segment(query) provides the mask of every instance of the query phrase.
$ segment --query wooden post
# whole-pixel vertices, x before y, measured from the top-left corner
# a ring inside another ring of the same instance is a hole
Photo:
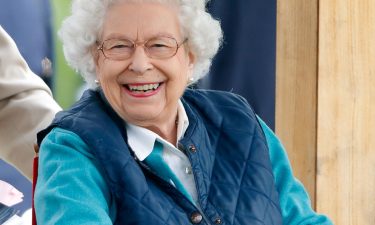
[[[319,25],[319,56],[318,111],[317,180],[317,210],[329,213],[335,224],[346,225],[375,225],[375,89],[375,0],[335,0],[325,1],[321,0],[320,4]]]
[[[315,197],[316,145],[316,110],[317,84],[318,24],[318,0],[305,1],[297,0],[277,0],[277,33],[276,80],[276,133],[280,138],[288,152],[296,177],[300,179],[307,189],[313,202]]]

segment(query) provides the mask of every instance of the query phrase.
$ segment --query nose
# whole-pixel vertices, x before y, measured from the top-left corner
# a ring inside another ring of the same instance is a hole
[[[140,75],[144,74],[147,71],[152,69],[153,67],[153,66],[150,61],[150,59],[146,54],[144,48],[141,46],[137,46],[139,47],[136,47],[132,57],[131,56],[131,61],[129,67],[130,70]]]

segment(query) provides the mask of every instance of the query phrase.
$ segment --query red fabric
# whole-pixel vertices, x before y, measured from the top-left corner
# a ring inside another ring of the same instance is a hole
[[[32,225],[37,225],[36,220],[34,204],[34,195],[35,189],[38,173],[38,156],[36,156],[34,157],[33,166],[33,175],[32,192]]]

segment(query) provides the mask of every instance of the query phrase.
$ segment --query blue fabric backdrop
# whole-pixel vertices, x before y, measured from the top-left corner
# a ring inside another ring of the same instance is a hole
[[[275,122],[275,64],[276,42],[276,0],[212,0],[208,5],[208,9],[214,17],[220,19],[224,34],[224,40],[223,47],[215,58],[209,75],[201,82],[200,87],[229,91],[242,95],[248,100],[258,114],[273,130]]]

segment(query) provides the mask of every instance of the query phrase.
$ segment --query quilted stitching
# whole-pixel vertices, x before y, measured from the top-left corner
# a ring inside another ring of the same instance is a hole
[[[186,148],[193,143],[197,147],[197,153],[186,152],[191,161],[197,186],[200,204],[207,217],[212,221],[220,215],[224,224],[281,224],[281,219],[277,191],[275,190],[267,146],[261,129],[252,110],[243,99],[233,94],[214,91],[188,91],[184,95],[183,102],[190,121],[189,127],[181,144]],[[126,142],[126,132],[119,117],[101,100],[97,92],[90,91],[85,93],[83,100],[76,105],[72,111],[61,113],[50,129],[56,126],[71,130],[79,135],[92,148],[93,154],[102,164],[106,172],[108,184],[116,197],[118,212],[116,224],[189,224],[189,215],[198,209],[167,183],[154,178],[134,160]],[[109,132],[103,133],[103,128]],[[78,113],[76,117],[70,115]],[[88,133],[84,131],[95,131]]]

